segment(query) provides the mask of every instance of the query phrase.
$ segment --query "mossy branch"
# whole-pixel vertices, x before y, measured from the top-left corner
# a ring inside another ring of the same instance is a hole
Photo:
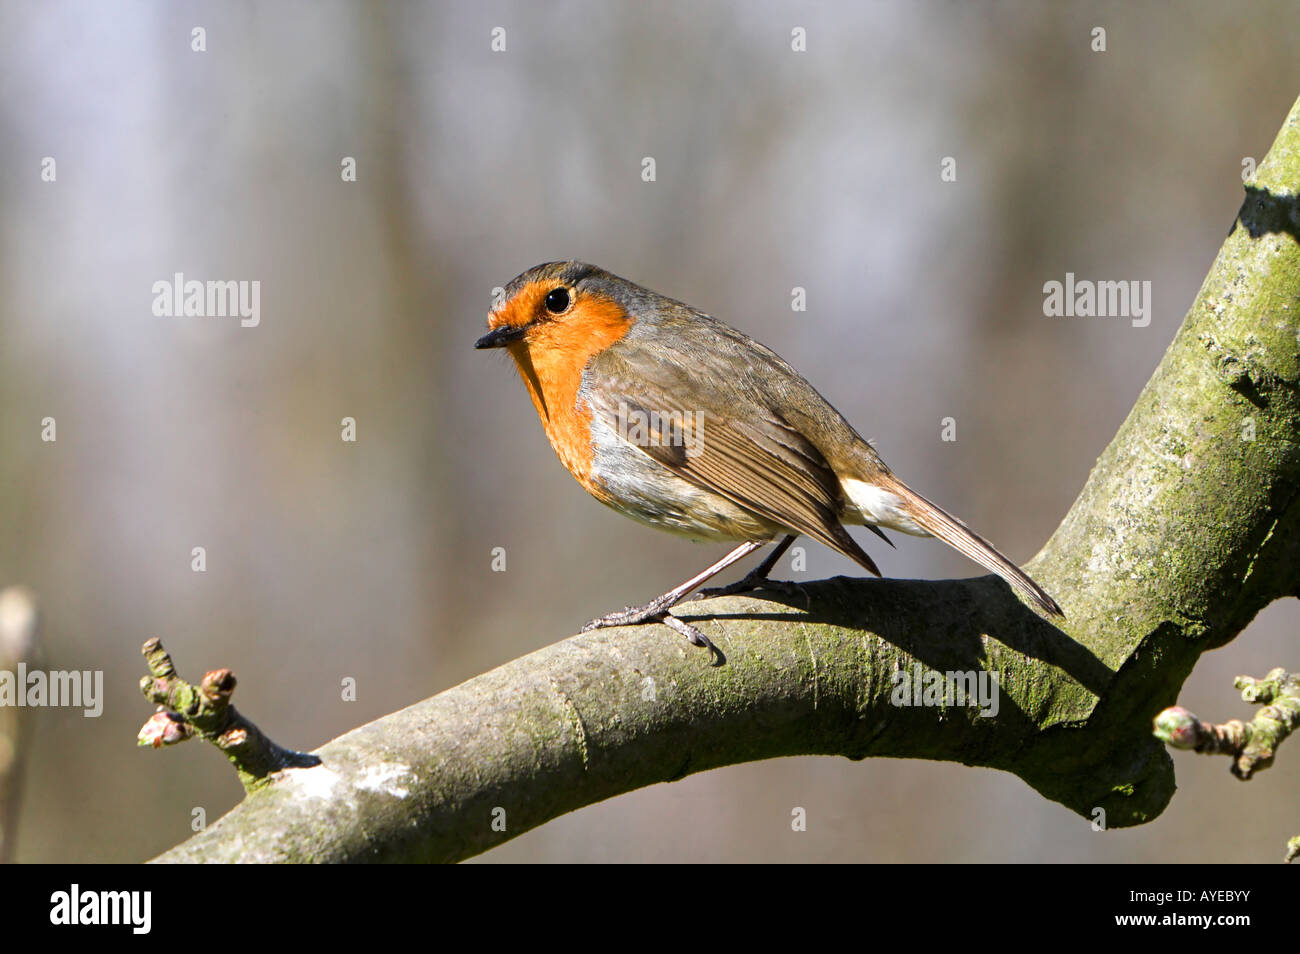
[[[1260,680],[1245,676],[1238,676],[1234,683],[1245,701],[1263,706],[1249,723],[1237,720],[1216,724],[1202,720],[1181,706],[1170,707],[1157,715],[1154,721],[1154,735],[1172,748],[1193,751],[1202,754],[1227,754],[1233,759],[1230,769],[1234,776],[1244,781],[1250,780],[1255,773],[1271,766],[1281,743],[1300,726],[1300,677],[1277,667]],[[1300,837],[1289,840],[1284,860],[1290,864],[1300,852]]]
[[[1243,781],[1249,780],[1256,772],[1272,766],[1278,746],[1300,726],[1300,678],[1280,668],[1272,670],[1262,681],[1240,675],[1235,682],[1245,701],[1263,705],[1252,721],[1233,720],[1222,724],[1205,722],[1183,707],[1172,707],[1161,712],[1155,719],[1154,731],[1157,738],[1176,749],[1190,750],[1203,754],[1225,754],[1233,757],[1232,774]]]
[[[727,598],[689,604],[678,609],[723,648],[728,664],[717,668],[665,626],[605,630],[563,640],[322,746],[315,768],[281,772],[224,818],[157,860],[462,860],[573,809],[640,787],[727,764],[794,754],[878,755],[949,760],[1004,769],[1093,823],[1131,826],[1159,815],[1175,790],[1172,760],[1149,729],[1155,714],[1170,706],[1199,655],[1232,640],[1269,601],[1300,593],[1300,243],[1300,101],[1246,189],[1246,201],[1186,318],[1156,371],[1055,534],[1028,568],[1068,613],[1059,629],[1028,610],[995,578],[933,582],[836,579],[804,586],[809,601]],[[895,674],[923,671],[998,672],[1000,708],[984,717],[974,706],[899,705]]]
[[[272,772],[291,767],[306,768],[320,763],[317,757],[286,749],[275,743],[230,703],[237,681],[228,668],[206,672],[198,687],[180,678],[169,655],[157,638],[151,638],[142,647],[151,675],[140,680],[143,695],[159,707],[142,727],[137,738],[138,745],[156,748],[184,742],[197,735],[220,749],[233,765],[246,792],[252,792],[268,783]]]

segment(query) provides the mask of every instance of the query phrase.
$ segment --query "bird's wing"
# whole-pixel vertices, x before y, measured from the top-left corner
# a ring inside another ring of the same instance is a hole
[[[848,556],[879,577],[878,567],[841,525],[838,517],[843,501],[839,479],[818,449],[780,414],[761,393],[736,391],[737,380],[718,376],[723,369],[688,367],[670,349],[648,348],[628,339],[598,355],[587,365],[581,396],[592,412],[647,455],[682,478],[777,523],[807,535]],[[680,434],[671,429],[685,424]]]

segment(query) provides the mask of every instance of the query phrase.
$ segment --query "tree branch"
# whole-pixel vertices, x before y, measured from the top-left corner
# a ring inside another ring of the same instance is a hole
[[[25,762],[31,734],[31,720],[23,706],[17,705],[0,688],[0,865],[13,862]],[[38,656],[39,614],[34,594],[24,586],[10,586],[0,591],[0,679],[9,676],[17,685],[22,667],[33,662]]]
[[[1177,705],[1163,711],[1155,718],[1154,729],[1157,738],[1174,748],[1194,751],[1203,754],[1225,754],[1233,757],[1231,773],[1246,782],[1257,772],[1271,767],[1280,743],[1300,726],[1300,678],[1278,667],[1261,680],[1239,675],[1235,682],[1245,701],[1264,705],[1250,723],[1236,719],[1217,725],[1200,719],[1186,709]]]
[[[140,687],[144,696],[159,706],[137,735],[138,745],[157,748],[178,744],[198,735],[222,751],[234,767],[247,793],[270,783],[272,773],[288,768],[319,765],[319,758],[280,747],[233,706],[230,701],[238,681],[229,669],[207,671],[198,687],[178,677],[170,656],[157,638],[150,638],[142,646],[151,675],[141,679]]]
[[[606,630],[567,639],[341,737],[317,750],[321,766],[283,772],[210,827],[158,861],[452,861],[471,856],[564,813],[623,792],[727,764],[797,754],[931,758],[1004,769],[1088,819],[1114,827],[1145,822],[1161,812],[1174,792],[1173,762],[1150,730],[1154,715],[1171,704],[1200,653],[1230,641],[1269,601],[1298,593],[1300,380],[1300,101],[1247,188],[1247,199],[1181,329],[1064,521],[1028,569],[1064,606],[1068,618],[1059,629],[1032,613],[996,578],[931,582],[833,579],[804,587],[810,601],[725,598],[688,604],[678,613],[701,627],[729,658],[719,669],[664,626]],[[986,718],[973,706],[896,705],[895,672],[913,673],[923,671],[998,673],[1000,710]]]

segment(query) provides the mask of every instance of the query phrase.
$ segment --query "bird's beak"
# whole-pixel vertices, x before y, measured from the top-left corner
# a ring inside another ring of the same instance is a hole
[[[476,341],[474,347],[478,349],[498,348],[506,346],[512,342],[520,340],[524,337],[526,330],[525,326],[515,326],[503,325],[489,332]]]

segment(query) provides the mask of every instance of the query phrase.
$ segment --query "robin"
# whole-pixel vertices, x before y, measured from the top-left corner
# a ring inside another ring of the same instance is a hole
[[[766,576],[799,533],[817,539],[879,577],[877,566],[844,527],[862,524],[889,542],[881,528],[940,539],[1007,582],[1047,615],[1064,616],[1058,604],[1033,580],[966,525],[902,483],[863,437],[794,369],[770,349],[708,315],[588,264],[569,260],[538,265],[512,280],[488,316],[488,333],[476,341],[475,348],[506,348],[515,362],[551,444],[564,466],[595,499],[644,523],[701,541],[740,541],[739,546],[700,573],[647,604],[593,619],[583,629],[661,621],[722,658],[706,635],[668,612],[672,607],[720,571],[770,542],[778,545],[745,579],[711,593],[735,593],[774,585]]]

